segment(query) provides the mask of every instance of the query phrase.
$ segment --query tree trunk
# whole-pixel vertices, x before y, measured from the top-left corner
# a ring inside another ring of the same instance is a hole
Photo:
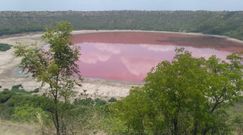
[[[57,135],[61,135],[61,133],[60,130],[61,132],[60,127],[59,115],[58,108],[58,103],[57,94],[58,94],[56,89],[55,93],[54,100],[55,109],[54,112],[56,124],[56,133]]]
[[[60,125],[58,112],[59,111],[55,110],[55,114],[56,128],[56,133],[57,135],[61,135],[60,130]]]
[[[198,121],[196,121],[194,122],[193,135],[197,135],[198,131]]]
[[[206,129],[205,127],[202,131],[202,135],[206,135],[208,131],[207,127]]]
[[[172,131],[173,135],[178,135],[178,122],[177,118],[174,118],[173,121],[173,133]]]

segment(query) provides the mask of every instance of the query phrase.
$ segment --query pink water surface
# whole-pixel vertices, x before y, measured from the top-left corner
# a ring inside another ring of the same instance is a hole
[[[85,42],[87,43],[81,43],[77,44],[81,49],[81,56],[78,62],[81,74],[85,77],[122,81],[137,83],[141,83],[146,76],[146,75],[151,69],[153,67],[163,60],[167,60],[171,61],[175,54],[175,49],[178,47],[174,45],[163,45],[141,44],[133,44],[95,43],[91,43]],[[214,49],[207,48],[203,48],[183,47],[187,50],[191,52],[193,56],[198,57],[208,57],[212,55],[216,55],[221,58],[224,59],[230,52],[223,51],[219,51]]]

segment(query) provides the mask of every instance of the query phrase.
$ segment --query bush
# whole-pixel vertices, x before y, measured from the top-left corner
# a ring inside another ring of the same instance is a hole
[[[113,97],[109,99],[108,102],[116,102],[117,100],[117,99]]]
[[[8,90],[4,90],[4,91],[0,93],[0,104],[7,102],[10,98],[11,96],[11,92]]]
[[[40,114],[43,116],[48,117],[47,113],[43,111],[43,109],[38,107],[34,107],[25,105],[24,106],[20,106],[15,108],[14,111],[13,116],[12,114],[13,119],[14,119],[18,121],[29,122],[38,122],[38,118],[37,115]]]
[[[0,51],[6,51],[10,49],[11,49],[12,46],[7,44],[4,44],[0,43]]]
[[[32,95],[30,92],[26,92],[23,88],[22,90],[22,85],[15,85],[17,86],[13,86],[11,90],[5,89],[4,91],[0,92],[0,117],[3,119],[10,119],[21,120],[25,119],[27,122],[27,118],[29,118],[29,120],[33,120],[33,114],[31,113],[38,113],[46,111],[50,107],[48,98],[36,95]]]
[[[50,115],[53,110],[53,103],[49,98],[42,96],[31,94],[34,92],[28,92],[22,89],[21,85],[13,86],[11,90],[5,90],[0,93],[0,118],[7,120],[12,120],[16,122],[29,122],[38,124],[45,128],[49,128],[51,124],[51,115]],[[75,102],[71,104],[60,102],[59,101],[60,109],[65,110],[61,113],[66,117],[61,121],[65,121],[68,127],[72,128],[72,130],[76,132],[80,132],[89,134],[94,131],[95,132],[101,130],[105,126],[103,121],[106,119],[105,115],[107,115],[106,108],[107,102],[103,100],[99,99],[94,99],[88,98],[86,99],[82,99],[74,101]]]

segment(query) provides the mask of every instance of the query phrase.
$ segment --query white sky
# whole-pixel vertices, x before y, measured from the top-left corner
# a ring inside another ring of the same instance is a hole
[[[64,10],[91,11],[110,10],[243,10],[243,0],[0,0],[0,11],[10,10],[31,11],[40,11],[47,10],[51,11]]]

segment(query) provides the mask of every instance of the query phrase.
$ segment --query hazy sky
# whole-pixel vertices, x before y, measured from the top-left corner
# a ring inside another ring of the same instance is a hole
[[[36,10],[34,11],[45,10],[49,10],[53,11],[60,10],[69,10],[88,11],[111,10],[243,10],[243,0],[0,0],[0,11],[9,10],[14,10],[29,11]]]

